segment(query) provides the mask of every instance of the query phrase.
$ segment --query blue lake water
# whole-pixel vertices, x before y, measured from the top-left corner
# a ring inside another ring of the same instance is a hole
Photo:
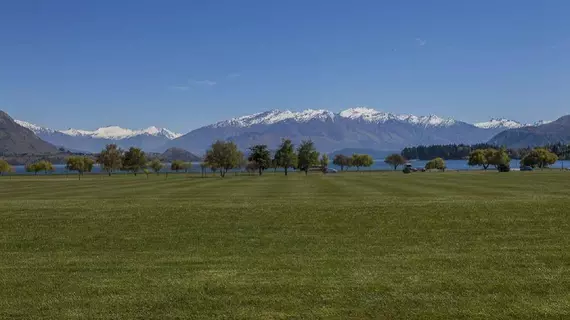
[[[482,167],[469,167],[466,160],[447,160],[446,163],[448,170],[482,170]],[[376,160],[371,168],[364,168],[360,170],[392,170],[393,168],[383,162],[383,160]],[[55,165],[55,170],[54,174],[64,174],[68,173],[65,168],[65,165]],[[417,160],[415,161],[411,161],[413,167],[419,168],[423,168],[428,161]],[[570,161],[563,162],[559,161],[550,168],[565,168],[570,165]],[[24,166],[15,166],[16,173],[21,174],[34,174],[32,173],[27,173]],[[201,172],[199,163],[193,163],[190,172]],[[511,168],[519,168],[519,160],[511,160]],[[101,173],[101,170],[99,166],[94,166],[92,173]],[[169,166],[167,166],[160,172],[172,172],[169,168]],[[331,164],[330,168],[340,169],[340,168]],[[354,167],[349,169],[352,171],[357,170]],[[44,174],[42,172],[37,174]]]

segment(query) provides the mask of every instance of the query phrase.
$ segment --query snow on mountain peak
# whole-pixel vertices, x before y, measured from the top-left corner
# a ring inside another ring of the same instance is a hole
[[[119,140],[140,135],[163,136],[171,140],[183,135],[176,133],[164,128],[160,128],[153,126],[143,130],[135,130],[127,129],[117,126],[110,126],[99,128],[93,131],[76,129],[70,128],[66,130],[59,131],[39,126],[25,121],[15,120],[19,125],[31,130],[36,134],[48,134],[59,133],[71,136],[76,136],[89,137],[103,139]]]
[[[175,133],[169,130],[152,126],[146,129],[142,130],[135,130],[127,129],[117,126],[109,126],[105,127],[99,128],[93,131],[70,129],[61,132],[72,136],[88,136],[93,138],[106,139],[118,140],[132,137],[140,135],[163,136],[171,140],[181,136],[181,134]]]
[[[410,123],[415,125],[434,126],[449,126],[454,124],[455,120],[448,118],[443,118],[435,115],[423,116],[418,116],[407,114],[397,114],[382,112],[366,107],[357,107],[355,108],[351,108],[340,112],[339,116],[344,118],[353,119],[351,120],[361,119],[367,122],[378,123],[386,122],[391,120]]]
[[[255,125],[267,125],[289,120],[293,120],[299,122],[307,122],[313,120],[318,120],[325,121],[328,119],[334,119],[334,113],[326,110],[317,110],[309,109],[299,112],[294,112],[287,110],[282,111],[275,109],[269,111],[233,118],[229,120],[219,122],[210,126],[213,127],[226,127],[230,126],[243,127],[247,127]]]
[[[51,133],[55,132],[55,130],[43,127],[24,121],[18,120],[14,120],[17,124],[30,130],[37,134],[40,133]]]
[[[493,118],[485,122],[475,123],[474,126],[485,129],[504,128],[512,129],[516,128],[520,128],[526,125],[524,125],[516,121],[511,120],[503,118]]]

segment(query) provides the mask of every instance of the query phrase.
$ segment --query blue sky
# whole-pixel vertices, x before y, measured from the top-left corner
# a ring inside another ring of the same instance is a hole
[[[0,107],[16,118],[59,129],[71,126],[88,129],[114,124],[135,129],[155,125],[179,131],[187,131],[215,121],[274,108],[295,110],[322,108],[337,111],[360,104],[396,113],[437,114],[471,122],[487,120],[491,117],[505,117],[524,122],[555,118],[570,113],[570,0],[529,1],[443,1],[369,1],[301,0],[119,1],[21,0],[0,3]]]

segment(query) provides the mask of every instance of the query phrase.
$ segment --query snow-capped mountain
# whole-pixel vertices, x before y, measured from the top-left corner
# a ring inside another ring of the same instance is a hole
[[[522,127],[527,126],[519,122],[507,119],[502,118],[498,119],[499,118],[494,118],[490,120],[485,122],[483,122],[475,123],[474,126],[481,128],[487,129],[496,128],[508,128],[506,129],[518,128]]]
[[[55,130],[43,127],[24,121],[18,120],[14,120],[17,124],[30,130],[37,134],[52,133],[56,132],[55,131]]]
[[[133,146],[142,148],[148,151],[165,151],[160,148],[170,140],[180,137],[182,135],[166,129],[153,126],[140,130],[127,129],[117,126],[110,126],[99,128],[95,130],[84,130],[78,129],[56,130],[36,125],[25,121],[14,120],[20,125],[31,130],[40,138],[57,146],[62,146],[68,149],[90,152],[97,152],[104,148],[106,144],[115,143],[121,147],[126,148]]]
[[[366,122],[379,124],[389,121],[398,121],[417,125],[430,126],[449,126],[454,124],[456,120],[449,118],[442,118],[434,115],[424,116],[418,116],[407,114],[396,114],[378,111],[367,107],[352,108],[336,113],[326,110],[318,110],[308,109],[303,111],[297,112],[286,110],[282,111],[277,109],[245,116],[238,117],[216,123],[210,127],[250,127],[254,125],[268,125],[286,121],[304,123],[314,120],[327,121],[333,121],[343,119],[358,120]]]
[[[94,138],[119,140],[128,138],[140,135],[163,136],[169,139],[174,139],[182,135],[173,132],[167,129],[159,128],[152,126],[146,129],[140,130],[135,130],[127,129],[116,126],[110,126],[106,127],[99,128],[93,131],[72,129],[64,130],[60,132],[72,136],[88,136]]]
[[[344,148],[371,148],[381,150],[398,150],[406,146],[423,144],[478,143],[487,141],[496,134],[506,129],[523,127],[519,122],[503,119],[493,119],[487,122],[472,124],[450,118],[433,115],[421,116],[409,114],[399,114],[380,111],[366,107],[354,107],[337,113],[326,110],[316,110],[310,109],[298,112],[286,110],[274,110],[233,118],[200,128],[167,143],[168,147],[179,147],[198,153],[203,152],[213,141],[218,139],[235,141],[239,147],[246,149],[250,144],[266,144],[272,148],[276,147],[283,138],[291,138],[295,144],[305,139],[312,139],[321,151],[327,152]]]
[[[166,129],[151,127],[140,130],[127,129],[117,126],[104,127],[94,130],[69,129],[60,131],[35,125],[24,121],[17,122],[33,131],[41,138],[57,146],[63,146],[68,149],[98,152],[108,144],[113,142],[123,148],[140,147],[147,151],[161,152],[172,147],[182,148],[195,153],[202,153],[215,139],[231,140],[237,143],[240,148],[246,149],[252,144],[266,144],[272,148],[276,147],[283,138],[291,138],[295,144],[306,139],[312,139],[321,151],[328,152],[345,148],[365,148],[381,150],[398,150],[406,146],[417,145],[464,143],[469,144],[485,142],[504,130],[544,124],[549,121],[540,121],[530,125],[511,120],[495,118],[488,121],[471,124],[455,119],[433,115],[400,114],[380,111],[366,107],[354,107],[336,113],[322,109],[317,110],[309,109],[303,111],[273,110],[232,118],[199,128],[184,135],[178,134]]]

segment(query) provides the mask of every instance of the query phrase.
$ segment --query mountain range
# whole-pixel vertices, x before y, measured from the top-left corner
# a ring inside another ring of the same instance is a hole
[[[18,124],[33,131],[38,137],[54,145],[63,147],[72,151],[91,152],[100,152],[107,144],[114,143],[123,148],[138,147],[150,152],[163,152],[167,148],[163,148],[168,141],[182,136],[167,129],[159,128],[153,126],[142,130],[134,130],[122,128],[118,126],[110,126],[104,127],[91,131],[78,129],[56,130],[39,126],[25,121],[15,120]]]
[[[321,151],[328,152],[346,148],[362,148],[380,150],[399,150],[407,146],[420,145],[464,143],[470,144],[486,142],[497,134],[507,129],[524,127],[529,125],[505,119],[494,119],[487,122],[473,124],[434,115],[422,116],[388,113],[364,107],[356,107],[336,113],[326,110],[307,110],[299,112],[273,110],[223,121],[194,130],[167,143],[171,147],[180,147],[195,153],[202,153],[214,139],[232,140],[242,149],[254,144],[265,144],[272,148],[276,147],[283,138],[290,138],[295,144],[305,139],[312,139]]]
[[[291,138],[295,144],[306,139],[312,139],[321,151],[328,152],[348,148],[359,148],[379,150],[399,150],[407,146],[462,143],[469,144],[487,142],[503,131],[527,128],[538,128],[550,122],[540,121],[529,125],[507,119],[494,119],[478,123],[469,123],[450,118],[433,115],[422,116],[384,112],[365,107],[355,107],[336,113],[326,110],[314,110],[310,109],[298,112],[286,110],[274,110],[233,118],[202,127],[181,135],[167,129],[152,127],[141,130],[126,129],[116,126],[103,127],[93,131],[77,129],[55,130],[16,120],[20,125],[31,130],[40,138],[54,145],[74,151],[99,152],[106,144],[115,143],[124,148],[135,146],[151,152],[162,152],[170,148],[181,148],[196,154],[203,154],[212,142],[219,139],[234,141],[240,148],[245,149],[253,144],[266,144],[271,148],[275,148],[283,138]]]
[[[553,144],[561,142],[566,143],[570,142],[570,115],[562,117],[555,121],[538,126],[523,127],[507,130],[500,133],[491,139],[489,143],[497,145],[505,145],[514,148],[522,148],[530,146],[543,146],[549,144]]]

